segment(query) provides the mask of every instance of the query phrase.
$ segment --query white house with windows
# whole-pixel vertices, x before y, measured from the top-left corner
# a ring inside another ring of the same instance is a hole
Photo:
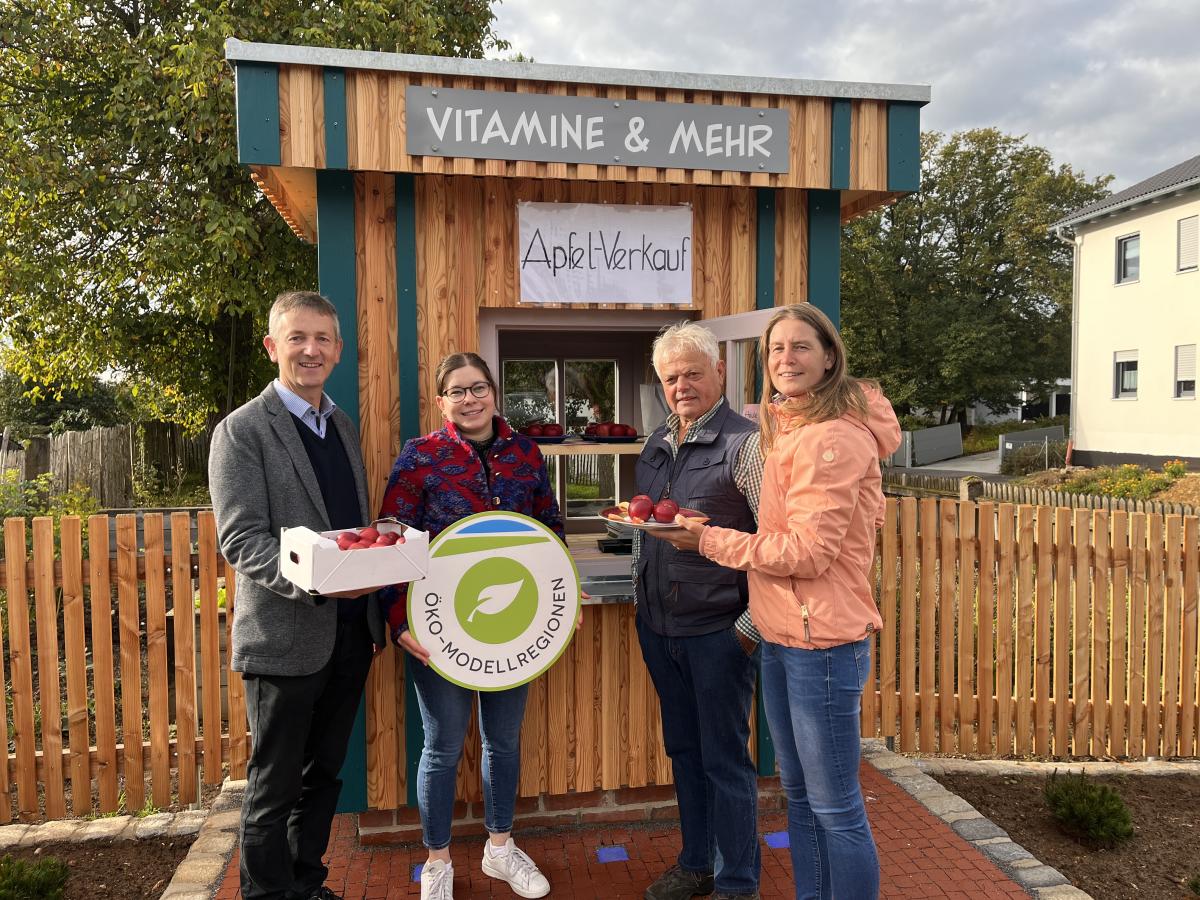
[[[1074,268],[1071,403],[1072,461],[1083,466],[1132,462],[1156,466],[1169,459],[1182,458],[1200,472],[1200,404],[1196,399],[1197,353],[1200,331],[1200,156],[1195,157],[1073,213],[1054,225],[1057,235],[1074,243]]]

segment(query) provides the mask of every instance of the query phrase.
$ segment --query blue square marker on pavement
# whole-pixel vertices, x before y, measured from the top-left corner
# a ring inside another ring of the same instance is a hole
[[[623,861],[628,861],[629,857],[626,849],[622,846],[605,846],[597,849],[597,858],[600,863],[609,863]]]
[[[411,877],[412,882],[416,883],[420,881],[420,877],[423,869],[423,864],[418,864],[413,867],[412,878]]]
[[[786,831],[770,833],[764,835],[764,841],[771,849],[788,849],[790,845],[789,837]]]

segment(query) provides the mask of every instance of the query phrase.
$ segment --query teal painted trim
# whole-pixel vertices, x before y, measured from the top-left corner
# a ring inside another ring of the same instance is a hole
[[[357,298],[353,175],[348,172],[317,170],[318,279],[320,292],[337,307],[343,345],[340,364],[335,368],[326,385],[326,391],[358,426],[359,422],[357,320]]]
[[[827,314],[836,326],[840,327],[840,244],[841,232],[839,191],[809,190],[808,195],[808,233],[809,269],[808,300]]]
[[[395,188],[396,228],[397,320],[397,350],[399,371],[400,437],[402,442],[420,435],[419,410],[417,290],[417,260],[415,190],[415,177],[410,173],[396,174]]]
[[[756,740],[758,761],[757,766],[758,775],[766,777],[775,775],[776,761],[773,739],[771,735],[767,719],[762,690],[761,667],[758,677],[755,702],[757,713],[757,729]]]
[[[395,175],[397,315],[397,345],[400,415],[400,438],[402,442],[420,435],[419,406],[416,241],[415,178],[408,172]],[[424,741],[424,730],[413,680],[405,676],[405,725],[404,732],[407,787],[407,805],[417,807],[417,772]],[[410,655],[404,654],[410,667],[414,664]]]
[[[278,66],[273,64],[239,62],[236,67],[236,101],[239,162],[245,164],[280,165],[281,161],[279,122]]]
[[[413,666],[420,664],[408,653],[401,651],[397,648],[396,652],[400,652],[406,659],[405,686],[405,764],[407,788],[407,806],[418,807],[417,789],[419,764],[424,742],[424,732],[419,703],[415,689],[415,682],[411,675]]]
[[[353,177],[352,173],[317,170],[318,268],[319,290],[337,309],[342,342],[342,355],[325,386],[327,393],[358,427],[359,419],[357,324],[357,297]],[[348,745],[346,757],[339,775],[343,783],[337,807],[337,812],[358,812],[367,810],[366,714],[365,699],[360,702]]]
[[[847,100],[833,100],[831,112],[831,150],[830,187],[834,190],[847,190],[850,186],[851,124],[851,102]]]
[[[773,188],[760,188],[756,190],[757,210],[756,255],[756,309],[768,309],[775,307],[775,280],[776,194]]]
[[[337,68],[325,68],[323,74],[326,169],[349,169],[346,121],[347,117],[345,79],[344,70]]]
[[[912,103],[892,102],[888,104],[888,147],[887,182],[889,191],[917,192],[920,188],[920,106]]]

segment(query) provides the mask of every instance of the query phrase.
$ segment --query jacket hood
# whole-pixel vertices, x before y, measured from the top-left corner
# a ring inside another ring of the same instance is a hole
[[[862,390],[868,406],[868,414],[865,426],[874,436],[879,457],[883,458],[891,455],[899,447],[901,440],[901,428],[892,406],[881,390],[863,385]]]
[[[875,440],[878,455],[881,459],[891,455],[899,447],[901,440],[901,429],[897,418],[890,402],[878,388],[864,384],[860,387],[867,404],[867,417],[865,422],[854,412],[847,413],[843,418],[859,427],[868,430]],[[789,414],[780,404],[785,398],[777,394],[769,408],[769,412],[776,417],[778,426],[783,432],[803,424],[803,419]]]

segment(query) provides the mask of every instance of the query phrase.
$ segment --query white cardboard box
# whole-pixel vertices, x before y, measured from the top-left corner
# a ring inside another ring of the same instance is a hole
[[[311,594],[325,594],[414,581],[425,577],[428,566],[429,533],[402,524],[392,518],[371,523],[380,533],[401,531],[405,541],[386,547],[341,551],[336,544],[337,536],[348,529],[316,532],[306,527],[285,528],[281,533],[280,574]]]

